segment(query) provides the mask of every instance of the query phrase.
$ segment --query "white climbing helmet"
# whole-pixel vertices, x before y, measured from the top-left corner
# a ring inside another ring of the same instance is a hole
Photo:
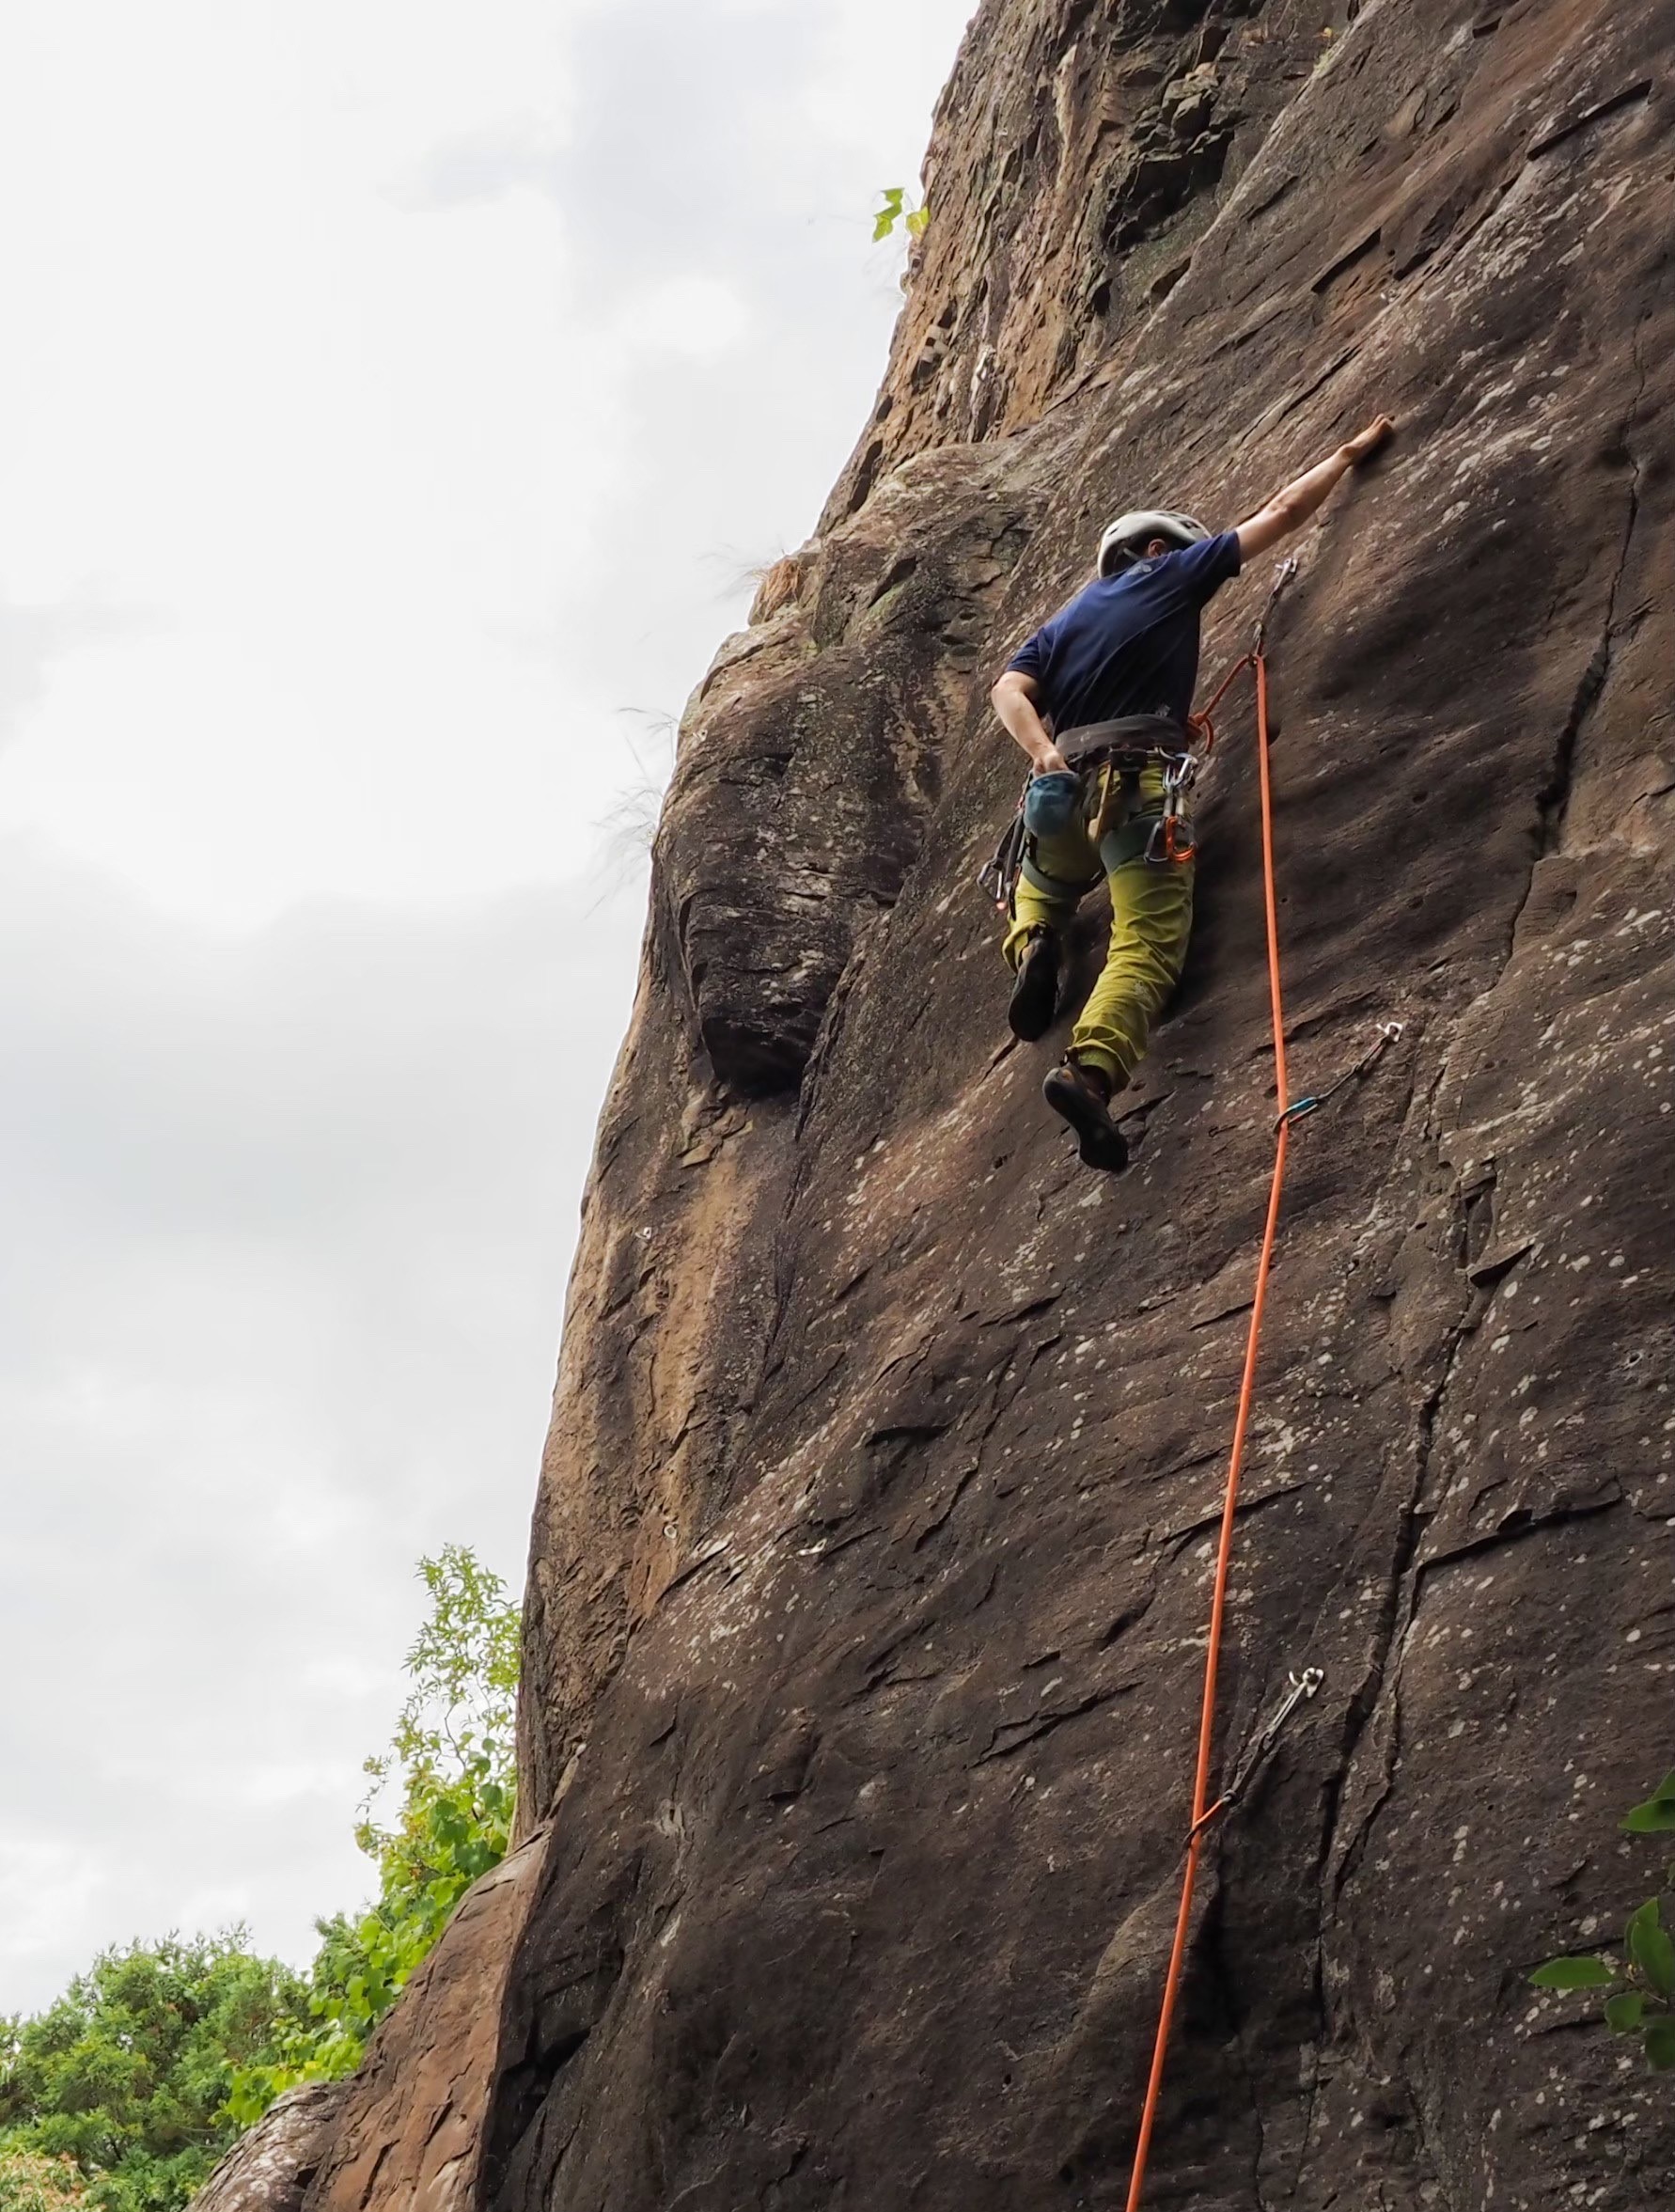
[[[1146,544],[1160,537],[1177,550],[1205,540],[1212,534],[1205,526],[1188,514],[1165,510],[1132,510],[1109,524],[1101,537],[1098,558],[1098,573],[1103,578],[1115,574],[1126,563],[1140,557]]]

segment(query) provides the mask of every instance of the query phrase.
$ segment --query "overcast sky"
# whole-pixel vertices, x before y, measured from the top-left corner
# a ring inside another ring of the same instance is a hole
[[[911,181],[971,0],[11,0],[0,35],[0,2014],[46,2002],[103,1943],[246,1919],[258,1945],[305,1961],[314,1915],[358,1902],[367,1885],[350,1837],[361,1757],[387,1735],[419,1604],[414,1561],[457,1539],[519,1583],[579,1191],[633,984],[645,873],[612,852],[612,812],[667,767],[666,726],[749,598],[747,569],[801,541],[864,419],[899,301],[900,248],[869,240],[879,187]]]

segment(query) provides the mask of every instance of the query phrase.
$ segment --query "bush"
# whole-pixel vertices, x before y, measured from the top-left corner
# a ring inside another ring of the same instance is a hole
[[[307,2017],[284,2033],[274,2057],[239,2070],[227,2109],[242,2125],[251,2125],[282,2092],[304,2081],[336,2079],[357,2066],[373,2030],[433,1945],[465,1890],[504,1858],[514,1812],[513,1733],[520,1617],[502,1582],[464,1547],[451,1546],[420,1563],[432,1608],[405,1662],[413,1686],[388,1752],[365,1764],[372,1785],[356,1830],[356,1843],[380,1870],[378,1899],[359,1919],[340,1915],[317,1923],[322,1941],[311,1972]],[[400,1792],[393,1826],[382,1827],[374,1815],[381,1796],[394,1788]]]
[[[70,2162],[21,2149],[0,2150],[0,2212],[63,2212],[63,2208],[86,2205],[87,2201],[78,2170]]]
[[[431,1608],[405,1663],[412,1686],[388,1752],[365,1762],[371,1787],[361,1807],[355,1840],[378,1869],[377,1901],[364,1913],[317,1922],[321,1943],[307,1977],[250,1953],[244,1930],[106,1951],[47,2012],[28,2020],[0,2018],[0,2212],[180,2212],[234,2139],[291,2085],[352,2072],[377,2023],[437,1939],[462,1893],[505,1855],[513,1813],[513,1706],[517,1678],[519,1614],[500,1581],[462,1546],[419,1562]],[[386,1796],[394,1800],[387,1827],[378,1817]]]
[[[238,2132],[225,2106],[237,2069],[270,2059],[305,2015],[304,1982],[279,1963],[253,1955],[241,1928],[218,1937],[133,1945],[102,1953],[47,2012],[0,2028],[0,2212],[82,2203],[93,2212],[170,2212],[189,2200]]]
[[[1528,1977],[1536,1986],[1552,1991],[1607,1990],[1602,2013],[1605,2023],[1614,2032],[1638,2038],[1649,2064],[1659,2070],[1675,2068],[1675,1943],[1664,1923],[1660,1898],[1654,1895],[1639,1906],[1627,1921],[1620,1954],[1609,1957],[1596,1953],[1571,1954],[1549,1960]],[[1620,1826],[1631,1836],[1675,1833],[1675,1771],[1671,1771],[1649,1799],[1632,1809]],[[1667,1886],[1675,1890],[1674,1864],[1667,1873]]]

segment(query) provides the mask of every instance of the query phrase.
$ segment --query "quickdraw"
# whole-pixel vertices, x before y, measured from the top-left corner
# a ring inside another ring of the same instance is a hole
[[[1031,778],[1026,777],[1014,811],[990,857],[978,871],[978,882],[1001,915],[1009,914],[1027,845],[1027,832],[1025,822],[1025,806]]]
[[[1392,1020],[1381,1025],[1372,1043],[1355,1063],[1321,1092],[1305,1096],[1287,1106],[1276,1119],[1276,1128],[1296,1122],[1323,1107],[1352,1082],[1365,1079],[1387,1050],[1401,1040],[1404,1032],[1404,1023]]]
[[[1302,1704],[1313,1699],[1325,1680],[1323,1669],[1311,1665],[1288,1675],[1288,1687],[1264,1724],[1249,1741],[1235,1765],[1233,1775],[1218,1798],[1195,1822],[1190,1837],[1195,1837],[1213,1822],[1237,1807],[1273,1753],[1288,1722]]]

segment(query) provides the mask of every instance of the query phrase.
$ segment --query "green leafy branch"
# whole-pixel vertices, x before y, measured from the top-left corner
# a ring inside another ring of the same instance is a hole
[[[906,202],[906,187],[895,187],[883,189],[881,205],[874,216],[873,240],[876,243],[890,235],[900,224],[910,238],[918,238],[926,230],[930,218],[929,208],[921,204],[909,207]]]
[[[1675,2069],[1675,1941],[1664,1924],[1659,1897],[1653,1896],[1637,1908],[1627,1922],[1620,1958],[1591,1954],[1558,1956],[1535,1970],[1528,1979],[1540,1989],[1563,1992],[1585,1990],[1608,1991],[1602,2008],[1605,2024],[1616,2033],[1638,2037],[1651,2066],[1660,2070]],[[1651,1797],[1632,1809],[1620,1824],[1624,1832],[1635,1836],[1675,1833],[1675,1771],[1670,1772]],[[1667,1886],[1675,1889],[1675,1866],[1667,1871]]]
[[[501,1859],[509,1845],[515,1801],[514,1719],[520,1608],[469,1548],[452,1545],[420,1563],[430,1608],[405,1661],[408,1693],[387,1751],[365,1763],[369,1784],[354,1833],[377,1873],[373,1900],[358,1912],[317,1922],[321,1946],[307,1977],[251,1953],[245,1930],[134,1944],[103,1952],[45,2012],[27,2019],[0,2016],[0,2212],[181,2212],[235,2136],[290,2086],[349,2073],[399,1991],[426,1957],[464,1892]]]
[[[358,2064],[374,2029],[433,1946],[465,1890],[505,1857],[515,1812],[513,1735],[519,1654],[519,1609],[500,1580],[465,1547],[451,1545],[419,1563],[431,1608],[405,1661],[412,1689],[399,1717],[389,1751],[363,1763],[371,1784],[355,1829],[356,1844],[379,1870],[379,1894],[356,1920],[341,1914],[317,1923],[322,1942],[311,1971],[306,2020],[295,2019],[278,2035],[271,2057],[236,2071],[226,2110],[240,2126],[251,2126],[281,2092],[308,2080],[336,2079]],[[380,1796],[392,1788],[400,1790],[393,1825],[382,1826],[373,1814]]]

